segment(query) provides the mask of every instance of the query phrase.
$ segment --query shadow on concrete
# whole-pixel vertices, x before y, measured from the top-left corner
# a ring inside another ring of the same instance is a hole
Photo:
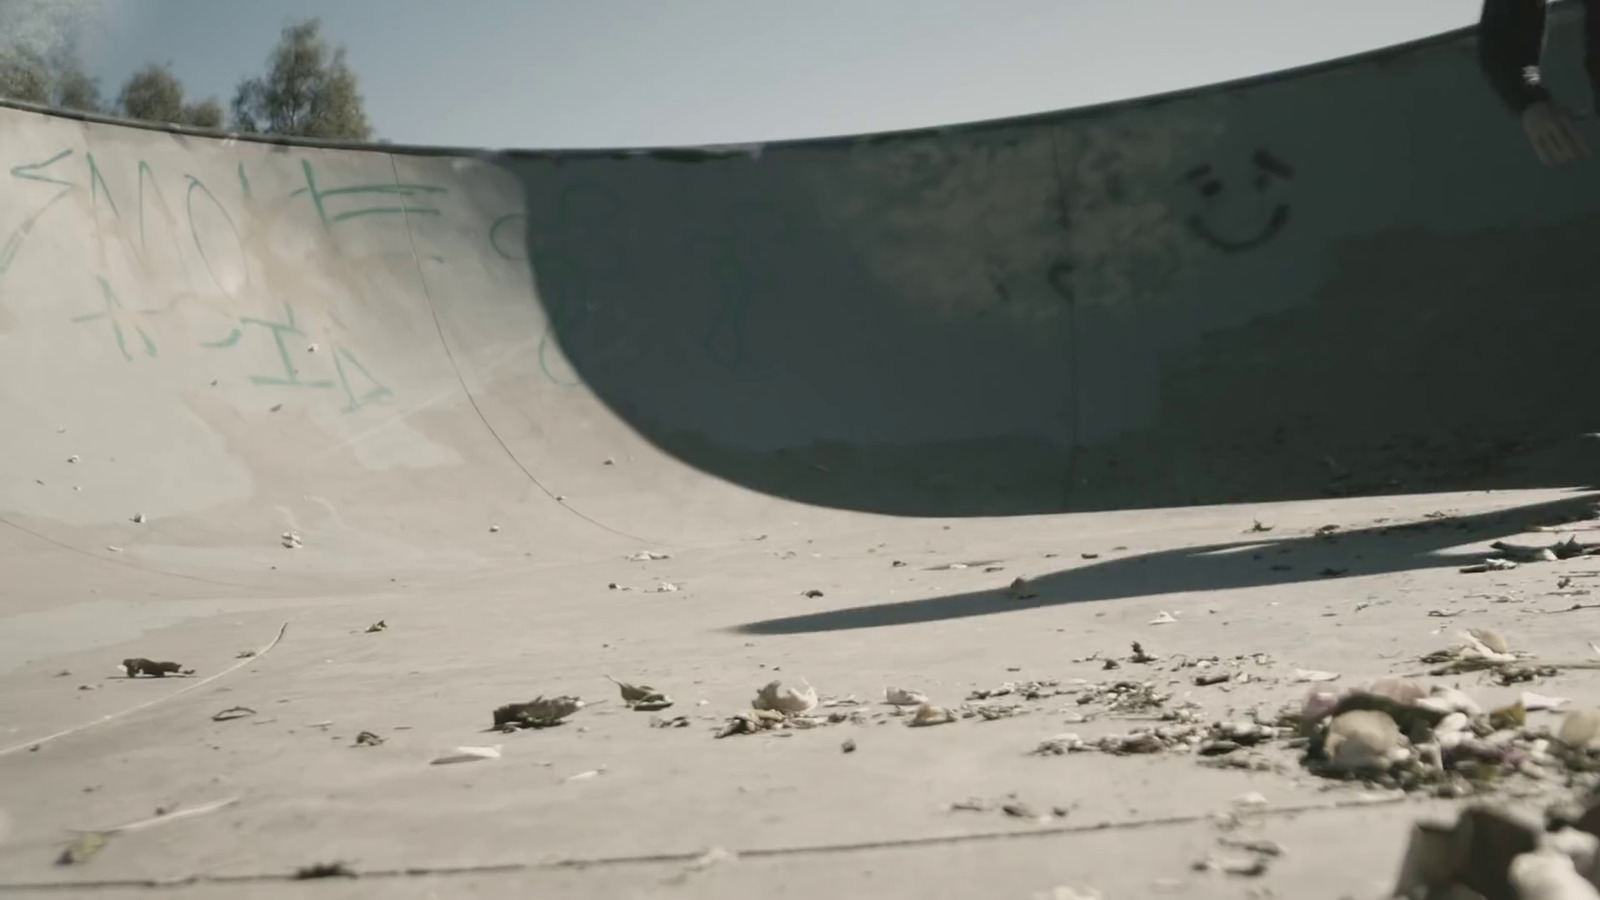
[[[1468,516],[1437,517],[1397,525],[1379,524],[1364,529],[1274,539],[1269,532],[1236,541],[1128,556],[1064,570],[1031,579],[1028,591],[1037,595],[1023,601],[1010,596],[1004,585],[990,590],[859,607],[753,622],[735,628],[740,633],[770,635],[812,633],[903,625],[1004,613],[1055,605],[1184,592],[1226,590],[1291,584],[1320,578],[1360,576],[1473,564],[1482,554],[1444,554],[1445,549],[1517,535],[1533,527],[1577,520],[1588,515],[1599,494],[1584,493],[1554,501]]]

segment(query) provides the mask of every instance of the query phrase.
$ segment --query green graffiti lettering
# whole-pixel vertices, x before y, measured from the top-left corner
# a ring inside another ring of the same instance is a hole
[[[302,160],[302,167],[307,186],[294,190],[289,196],[309,195],[322,223],[327,226],[351,219],[372,215],[399,214],[440,215],[437,208],[408,204],[406,199],[419,195],[448,193],[448,188],[435,185],[396,183],[371,184],[337,188],[318,188],[312,163]],[[400,198],[399,205],[370,206],[330,214],[326,200],[330,198],[360,196],[366,195],[396,196]]]
[[[14,178],[56,184],[71,187],[77,187],[75,183],[51,177],[35,174],[33,172],[50,166],[59,161],[68,157],[74,153],[70,148],[42,162],[15,166],[9,171]]]
[[[0,247],[0,276],[4,276],[14,262],[24,243],[39,219],[56,203],[71,193],[74,188],[70,187],[60,191],[31,214],[18,226]]]
[[[133,357],[128,348],[123,325],[125,320],[142,341],[145,356],[152,358],[157,357],[157,348],[152,338],[132,316],[145,316],[156,315],[157,311],[146,310],[129,312],[123,305],[106,279],[100,276],[96,276],[101,287],[105,309],[100,312],[72,317],[71,322],[83,324],[103,319],[108,320],[111,324],[116,344],[124,359],[131,362]]]
[[[202,241],[195,221],[194,206],[195,191],[200,191],[215,207],[221,213],[232,232],[239,249],[241,262],[244,257],[243,241],[239,231],[232,217],[221,203],[197,177],[188,174],[189,185],[186,195],[186,212],[194,245],[218,289],[231,298],[231,294],[223,284]],[[245,276],[248,283],[248,271]]]
[[[385,397],[392,396],[392,392],[385,386],[379,383],[349,350],[341,346],[336,348],[333,356],[340,383],[347,396],[349,402],[343,411],[349,413]],[[358,398],[352,389],[349,378],[341,358],[349,362],[373,387]]]
[[[275,385],[314,388],[333,388],[336,384],[331,380],[321,380],[309,381],[301,380],[299,371],[293,364],[285,335],[306,336],[296,323],[292,306],[285,302],[284,307],[286,322],[281,323],[246,317],[240,319],[241,324],[259,326],[271,330],[284,372],[282,376],[250,376],[250,382],[260,385]]]
[[[105,189],[105,197],[113,212],[120,220],[120,213],[116,205],[108,184],[105,180],[97,164],[93,153],[87,153],[86,156],[89,168],[91,185],[91,200],[97,204],[101,188]]]

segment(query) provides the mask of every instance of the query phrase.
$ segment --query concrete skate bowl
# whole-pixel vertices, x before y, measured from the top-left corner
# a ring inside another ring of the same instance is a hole
[[[1584,477],[1559,450],[1595,422],[1579,391],[1600,373],[1591,267],[1600,167],[1545,171],[1478,75],[1470,31],[1263,79],[1088,110],[908,133],[693,151],[483,152],[235,140],[12,107],[0,110],[0,411],[0,507],[17,544],[170,572],[278,565],[299,537],[298,571],[339,570],[357,559],[448,569],[498,560],[552,561],[601,546],[743,538],[774,523],[820,523],[838,509],[899,516],[981,516],[1462,488],[1571,485]],[[1581,94],[1576,24],[1559,14],[1551,44],[1557,90]]]

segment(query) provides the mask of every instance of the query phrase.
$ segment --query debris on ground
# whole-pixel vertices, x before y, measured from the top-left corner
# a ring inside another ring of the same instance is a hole
[[[1210,686],[1227,682],[1231,677],[1231,673],[1227,672],[1215,672],[1198,675],[1194,677],[1193,682],[1196,686]]]
[[[857,750],[857,743],[852,739],[847,739],[841,743],[841,751],[846,754],[853,753]]]
[[[809,589],[802,592],[802,596],[812,599],[824,597],[824,592],[817,589]]]
[[[1552,821],[1547,828],[1505,810],[1477,804],[1462,811],[1456,821],[1422,820],[1413,826],[1393,896],[1411,898],[1466,895],[1489,898],[1523,898],[1527,900],[1591,900],[1600,896],[1593,885],[1595,849],[1600,840],[1591,825]]]
[[[1339,673],[1317,670],[1297,669],[1294,673],[1294,680],[1298,682],[1327,682],[1337,680],[1341,677]]]
[[[295,549],[303,546],[303,540],[297,532],[293,531],[285,531],[280,536],[280,540],[283,547],[287,549]]]
[[[255,710],[251,708],[243,706],[234,706],[220,711],[216,713],[211,717],[213,721],[222,722],[251,716],[256,714]]]
[[[953,723],[958,719],[949,709],[929,703],[925,703],[917,709],[915,713],[907,724],[912,727],[921,727]]]
[[[388,626],[385,620],[378,620],[378,621],[368,626],[364,631],[364,633],[377,633],[386,630]]]
[[[294,880],[309,880],[327,878],[354,878],[358,875],[344,863],[340,862],[318,863],[298,868],[293,876]]]
[[[753,709],[773,711],[790,714],[798,714],[807,712],[819,705],[816,689],[808,685],[803,690],[792,687],[785,687],[781,681],[775,680],[763,686],[752,703]]]
[[[1270,857],[1264,854],[1236,855],[1223,856],[1211,854],[1193,864],[1193,869],[1197,871],[1209,871],[1248,877],[1257,877],[1266,873]]]
[[[121,663],[121,668],[129,678],[143,676],[161,678],[170,675],[179,675],[186,676],[194,674],[194,670],[183,667],[180,663],[169,661],[156,661],[145,658],[128,658]]]
[[[619,688],[622,700],[629,709],[640,711],[659,711],[673,706],[673,701],[670,697],[648,685],[634,685],[605,676]]]
[[[1159,611],[1157,615],[1146,624],[1159,625],[1176,623],[1178,620],[1172,613],[1165,611]]]
[[[542,695],[531,701],[507,704],[495,709],[493,713],[493,730],[507,732],[523,729],[539,729],[560,725],[564,720],[583,708],[586,704],[579,698],[565,695],[546,698]]]
[[[1252,533],[1263,533],[1272,531],[1275,526],[1268,524],[1264,524],[1261,520],[1255,519],[1252,526],[1248,531]]]
[[[500,744],[490,746],[460,746],[433,759],[430,765],[444,765],[464,763],[501,758]]]
[[[1480,563],[1463,567],[1459,571],[1465,574],[1475,574],[1491,572],[1506,571],[1517,568],[1518,564],[1509,560],[1498,558],[1489,558]]]
[[[1012,581],[1007,590],[1008,595],[1013,599],[1020,600],[1035,599],[1038,595],[1028,580],[1020,576]]]
[[[665,553],[652,551],[641,551],[627,557],[629,561],[657,561],[669,559],[670,555]]]
[[[666,581],[660,581],[656,587],[651,590],[652,593],[670,593],[679,591],[680,587],[678,584]]]
[[[720,739],[735,735],[750,734],[794,728],[807,728],[827,723],[827,719],[823,717],[807,717],[766,709],[751,709],[729,716],[714,736]]]
[[[687,728],[690,724],[690,718],[686,715],[680,715],[668,718],[653,716],[650,721],[651,727],[658,728]]]
[[[353,746],[361,747],[364,746],[377,746],[384,743],[384,738],[370,731],[362,731],[357,734]]]
[[[1130,657],[1130,661],[1137,664],[1148,664],[1157,662],[1160,658],[1146,652],[1141,643],[1133,640],[1131,648],[1132,653]]]
[[[257,651],[253,649],[247,649],[238,652],[235,656],[236,659],[245,659],[257,656]]]
[[[91,859],[108,843],[108,835],[98,832],[87,832],[80,835],[61,851],[54,863],[59,866],[76,865],[86,863]]]
[[[978,701],[1013,695],[1025,700],[1034,701],[1064,694],[1075,693],[1080,687],[1089,683],[1078,680],[1064,687],[1061,681],[1046,679],[1017,682],[1005,682],[994,688],[972,690],[965,699],[969,701]]]
[[[920,692],[894,687],[887,687],[884,691],[885,702],[896,707],[911,707],[920,706],[929,702],[927,696]]]

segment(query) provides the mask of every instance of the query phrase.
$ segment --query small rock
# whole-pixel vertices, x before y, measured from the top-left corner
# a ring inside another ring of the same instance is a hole
[[[1600,749],[1600,710],[1590,709],[1580,709],[1568,713],[1564,718],[1557,733],[1557,739],[1563,744],[1574,749]]]
[[[846,739],[841,745],[841,751],[846,754],[854,753],[857,749],[857,743],[852,739]]]
[[[957,717],[948,709],[930,704],[922,704],[907,725],[915,727],[921,727],[953,723]]]
[[[1338,715],[1330,722],[1324,746],[1329,761],[1340,770],[1352,772],[1387,769],[1394,761],[1396,753],[1404,748],[1404,739],[1394,720],[1385,713],[1368,710],[1355,710]]]

